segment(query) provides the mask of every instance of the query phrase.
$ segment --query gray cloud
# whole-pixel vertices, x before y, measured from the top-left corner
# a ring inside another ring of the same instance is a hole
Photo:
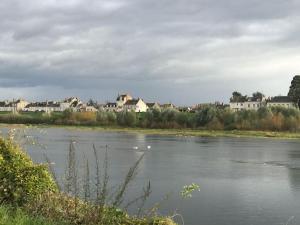
[[[217,100],[226,101],[233,90],[239,90],[248,94],[257,90],[264,91],[267,95],[286,94],[292,76],[298,72],[299,52],[299,17],[300,3],[296,0],[275,0],[271,2],[254,0],[212,0],[163,0],[159,1],[137,0],[70,0],[62,1],[48,0],[42,1],[2,0],[0,4],[0,95],[6,98],[20,97],[35,98],[56,98],[69,95],[78,95],[84,99],[92,97],[101,101],[112,100],[117,93],[124,91],[152,100],[172,101],[178,104],[190,104]]]

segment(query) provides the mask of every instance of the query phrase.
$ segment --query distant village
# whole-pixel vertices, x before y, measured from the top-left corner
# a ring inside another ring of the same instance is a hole
[[[290,96],[278,96],[266,98],[263,94],[253,95],[252,97],[242,96],[239,92],[234,92],[229,104],[220,103],[218,102],[206,104],[199,104],[188,107],[178,107],[171,103],[161,104],[157,102],[146,102],[141,98],[134,98],[128,94],[124,94],[118,95],[115,102],[108,102],[104,104],[99,104],[91,100],[86,103],[82,102],[79,98],[73,97],[68,98],[61,101],[28,102],[28,101],[20,99],[11,101],[4,101],[0,102],[0,112],[11,112],[15,113],[20,112],[43,112],[47,113],[56,112],[62,112],[66,110],[70,110],[78,112],[92,112],[103,111],[118,112],[125,111],[144,112],[155,109],[161,110],[162,109],[174,109],[185,112],[195,112],[208,105],[220,108],[229,108],[234,111],[251,110],[256,110],[262,107],[271,107],[278,106],[286,108],[292,108],[296,107]]]
[[[30,102],[25,100],[21,99],[10,101],[4,101],[0,102],[0,112],[11,112],[15,113],[20,112],[43,112],[47,113],[56,112],[62,112],[66,110],[71,110],[77,112],[89,112],[106,111],[119,112],[124,111],[145,112],[151,109],[164,109],[171,108],[175,109],[176,107],[171,103],[164,104],[160,104],[156,102],[146,102],[140,98],[134,98],[128,94],[122,94],[118,95],[115,102],[108,102],[105,104],[99,104],[91,100],[86,103],[82,102],[78,97],[72,97],[59,101]]]

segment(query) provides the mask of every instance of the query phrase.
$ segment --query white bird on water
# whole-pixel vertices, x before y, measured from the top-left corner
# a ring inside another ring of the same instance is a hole
[[[138,148],[138,146],[134,146],[133,149],[137,150]]]
[[[151,146],[149,145],[148,144],[147,149],[151,149]]]

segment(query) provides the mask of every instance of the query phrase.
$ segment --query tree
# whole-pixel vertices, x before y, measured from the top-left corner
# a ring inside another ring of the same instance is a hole
[[[196,116],[197,126],[204,126],[208,124],[211,121],[217,116],[217,111],[215,107],[209,106],[202,109],[198,112]]]
[[[97,101],[92,100],[94,99],[89,99],[88,103],[86,104],[89,106],[94,106],[96,109],[98,105]]]
[[[247,96],[243,96],[240,92],[235,91],[232,93],[232,97],[230,99],[231,102],[242,102],[247,100]]]
[[[252,94],[253,98],[256,99],[261,100],[266,96],[262,93],[260,92],[256,92]]]
[[[300,107],[300,75],[295,75],[291,83],[290,89],[288,95],[288,96],[292,98],[293,102]]]

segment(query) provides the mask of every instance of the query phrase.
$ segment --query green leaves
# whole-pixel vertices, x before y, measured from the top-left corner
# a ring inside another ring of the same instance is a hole
[[[185,185],[180,193],[183,198],[190,198],[192,197],[192,193],[196,191],[200,191],[200,186],[194,183],[193,183],[189,185]]]
[[[38,164],[34,164],[28,156],[16,145],[10,140],[5,140],[2,138],[0,138],[0,203],[5,203],[15,205],[21,205],[37,197],[42,193],[48,191],[55,191],[57,187],[54,182],[45,165]]]

